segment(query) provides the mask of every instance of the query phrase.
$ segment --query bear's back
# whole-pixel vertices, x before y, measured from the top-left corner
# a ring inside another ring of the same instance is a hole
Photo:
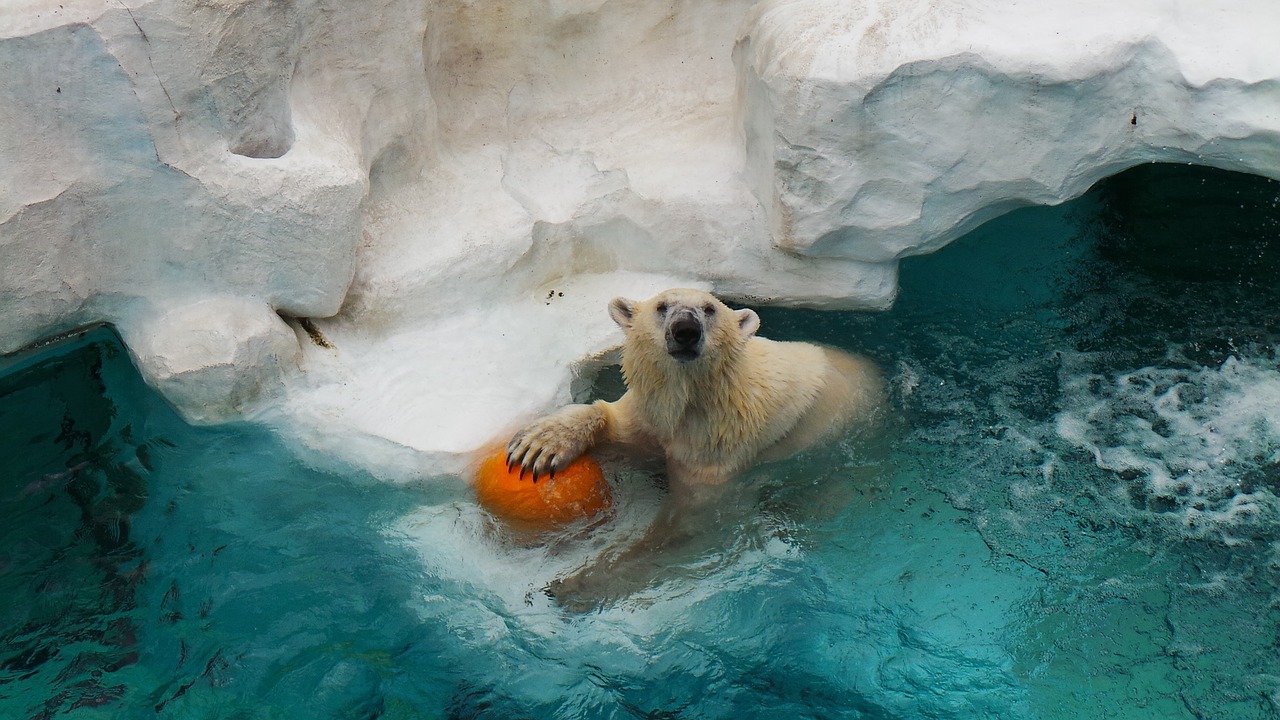
[[[874,418],[878,413],[885,400],[884,384],[878,367],[867,358],[832,348],[807,343],[770,341],[759,337],[764,344],[760,357],[763,363],[778,373],[781,386],[795,389],[795,394],[775,411],[777,423],[785,426],[763,450],[763,459],[770,460],[783,458],[820,442],[834,438],[859,420]]]

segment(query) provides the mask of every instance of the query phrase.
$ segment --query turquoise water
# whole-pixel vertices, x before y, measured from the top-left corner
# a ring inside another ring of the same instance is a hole
[[[0,717],[358,718],[1280,718],[1280,460],[1279,193],[1274,183],[1209,171],[1158,166],[1128,173],[1061,207],[1017,210],[935,254],[904,261],[900,299],[891,312],[870,314],[761,309],[764,336],[841,345],[875,357],[891,380],[897,414],[885,433],[753,471],[703,535],[659,556],[603,609],[573,614],[542,591],[549,583],[643,532],[662,495],[652,469],[612,466],[618,511],[603,524],[532,542],[507,535],[478,509],[461,479],[395,485],[315,469],[260,427],[188,428],[141,383],[115,337],[103,329],[0,369]]]

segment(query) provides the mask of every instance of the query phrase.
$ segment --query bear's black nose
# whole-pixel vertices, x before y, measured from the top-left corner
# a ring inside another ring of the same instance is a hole
[[[701,353],[703,341],[703,326],[695,314],[687,310],[670,315],[666,341],[668,354],[679,362],[687,362],[697,359]]]
[[[670,335],[677,345],[687,348],[695,345],[700,341],[702,334],[702,327],[692,315],[685,315],[675,319],[670,326]]]

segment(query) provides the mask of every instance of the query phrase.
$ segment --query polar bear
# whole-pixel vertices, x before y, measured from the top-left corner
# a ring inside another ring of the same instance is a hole
[[[519,430],[507,446],[508,463],[532,474],[534,480],[562,469],[581,454],[600,444],[619,444],[665,456],[671,489],[717,486],[761,461],[779,459],[841,433],[857,421],[869,422],[883,404],[884,388],[878,368],[866,358],[803,342],[778,342],[755,336],[761,320],[752,309],[732,310],[708,292],[692,289],[670,289],[640,303],[619,297],[609,302],[609,314],[625,333],[621,364],[628,391],[617,401],[570,405]]]

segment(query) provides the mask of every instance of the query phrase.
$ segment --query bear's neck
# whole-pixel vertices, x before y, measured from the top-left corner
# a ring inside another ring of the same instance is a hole
[[[733,408],[726,405],[725,401],[740,395],[747,375],[744,365],[747,358],[739,352],[719,357],[704,356],[692,362],[682,364],[664,353],[657,355],[623,349],[623,371],[629,393],[634,393],[638,408],[661,439],[667,439],[679,433],[695,418],[705,422],[714,422],[717,417],[725,413],[735,414]],[[715,423],[722,426],[732,426],[734,423]]]

